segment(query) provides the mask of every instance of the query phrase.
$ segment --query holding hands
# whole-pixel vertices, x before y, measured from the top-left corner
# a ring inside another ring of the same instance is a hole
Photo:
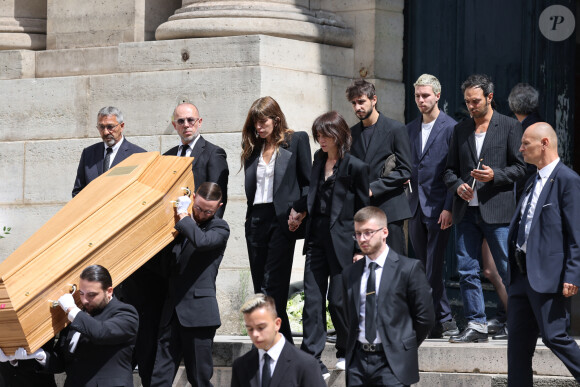
[[[288,223],[289,227],[289,230],[292,232],[296,231],[302,222],[302,221],[306,216],[306,211],[299,213],[297,212],[292,208],[290,212]]]

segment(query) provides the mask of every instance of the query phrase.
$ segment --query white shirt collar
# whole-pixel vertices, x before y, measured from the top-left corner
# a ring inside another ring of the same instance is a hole
[[[389,252],[389,247],[387,244],[386,247],[382,254],[378,257],[377,258],[374,262],[377,263],[379,267],[383,268],[386,260],[386,258]],[[369,257],[365,255],[365,260],[366,260],[365,264],[368,269],[370,262],[373,262]]]
[[[538,169],[538,173],[542,179],[547,179],[552,173],[556,166],[560,160],[559,156],[558,158],[553,161],[539,170]]]
[[[285,340],[284,335],[280,334],[281,337],[279,341],[275,344],[267,351],[266,351],[262,349],[258,349],[259,353],[259,359],[261,360],[263,357],[264,353],[268,352],[268,354],[272,359],[276,363],[281,354],[282,351],[285,344]]]

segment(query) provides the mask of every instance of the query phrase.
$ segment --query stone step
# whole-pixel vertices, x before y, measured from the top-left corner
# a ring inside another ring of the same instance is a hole
[[[420,381],[414,387],[499,387],[507,386],[507,341],[497,341],[491,340],[487,343],[461,344],[452,344],[443,339],[428,339],[419,348]],[[247,336],[217,336],[214,341],[213,357],[215,370],[212,382],[215,387],[230,387],[232,365],[234,360],[251,349],[251,342]],[[579,386],[562,363],[539,339],[533,359],[534,377],[534,387],[570,386]],[[331,387],[345,387],[345,372],[332,369],[336,362],[334,345],[328,342],[321,358],[331,371],[331,376],[327,384]],[[188,383],[185,368],[181,365],[174,382],[173,387],[191,387]],[[141,387],[141,382],[136,372],[134,378],[134,387]],[[65,375],[57,375],[57,385],[63,386]],[[295,338],[295,345],[301,344],[301,338]]]

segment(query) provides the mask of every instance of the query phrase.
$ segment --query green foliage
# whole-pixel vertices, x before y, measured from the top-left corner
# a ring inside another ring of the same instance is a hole
[[[287,307],[287,312],[289,319],[292,332],[303,332],[302,318],[304,303],[304,291],[296,294],[288,300]],[[330,315],[328,309],[328,301],[326,301],[326,318],[327,330],[334,329]]]
[[[3,226],[2,232],[0,234],[0,239],[6,238],[5,237],[5,235],[9,235],[11,230],[11,227]]]

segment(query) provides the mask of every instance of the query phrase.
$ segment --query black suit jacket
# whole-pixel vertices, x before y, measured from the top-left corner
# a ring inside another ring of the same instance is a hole
[[[218,184],[222,191],[222,198],[223,206],[217,211],[216,215],[221,218],[223,216],[227,202],[227,188],[229,175],[229,171],[227,161],[227,156],[224,149],[209,142],[200,136],[192,151],[190,156],[195,158],[192,164],[192,169],[194,177],[195,192],[203,182],[213,182]],[[171,155],[176,156],[178,153],[179,145],[168,150],[164,155]]]
[[[422,138],[422,116],[417,118],[407,125],[413,158],[411,181],[412,190],[408,194],[411,211],[414,217],[418,209],[422,210],[425,216],[437,219],[443,210],[452,211],[452,194],[448,192],[443,179],[447,158],[448,150],[456,121],[441,111],[433,126],[427,142],[421,152]]]
[[[463,121],[455,126],[449,151],[444,177],[444,181],[453,196],[453,224],[459,224],[469,203],[457,195],[457,188],[464,183],[472,184],[474,179],[470,176],[471,171],[477,167],[479,159],[483,159],[482,163],[492,168],[494,172],[494,179],[487,183],[476,181],[476,186],[480,212],[483,220],[489,224],[509,224],[515,208],[514,183],[525,174],[526,167],[519,149],[521,143],[522,131],[521,124],[516,120],[494,111],[483,143],[480,155],[478,160],[475,142],[475,121],[471,118]]]
[[[105,143],[101,142],[92,145],[86,148],[82,152],[72,193],[72,197],[74,197],[87,185],[103,173],[103,166],[105,147]],[[125,138],[125,137],[111,165],[111,168],[115,166],[133,154],[136,153],[147,152],[144,149],[131,143]]]
[[[360,209],[369,205],[370,200],[368,195],[369,185],[368,179],[369,173],[369,166],[350,154],[345,154],[338,168],[332,198],[330,221],[330,232],[335,252],[343,268],[352,264],[353,252],[357,243],[347,236],[354,234],[354,214]],[[310,187],[307,200],[307,207],[308,213],[312,213],[320,179],[327,160],[327,154],[320,149],[315,153],[310,180]],[[306,253],[306,249],[309,238],[311,223],[309,219],[306,226],[306,239],[304,245],[304,254]]]
[[[563,282],[580,285],[580,228],[577,223],[580,216],[580,178],[577,173],[570,169],[560,161],[556,166],[544,186],[536,203],[527,241],[526,251],[527,276],[531,288],[538,293],[561,293]],[[525,195],[520,200],[510,224],[508,237],[510,261],[514,261],[513,256],[518,234],[521,209]],[[526,191],[531,189],[535,175],[527,182]],[[512,282],[510,277],[508,283]]]
[[[199,327],[220,326],[221,324],[216,294],[216,278],[230,232],[228,224],[223,219],[215,217],[199,225],[189,216],[180,220],[175,227],[180,234],[174,245],[168,294],[167,298],[164,304],[161,321],[162,327],[170,323],[174,310],[179,320],[181,325],[187,327]]]
[[[418,260],[407,258],[390,249],[383,268],[377,300],[377,327],[387,360],[394,374],[400,382],[406,385],[410,385],[419,381],[418,355],[418,347],[427,336],[435,322],[435,317],[431,289],[426,277],[422,263]],[[347,323],[350,327],[347,343],[346,360],[347,369],[352,362],[359,333],[360,292],[361,286],[367,286],[361,282],[366,260],[361,259],[343,271],[343,283],[344,299],[346,303]]]
[[[306,211],[306,198],[308,194],[311,166],[311,155],[309,139],[306,132],[294,132],[288,141],[279,148],[274,171],[273,203],[276,215],[282,229],[291,239],[298,236],[288,230],[288,219],[291,207],[299,212]],[[256,148],[244,164],[245,178],[245,187],[248,209],[246,216],[247,218],[253,205],[256,189],[256,174],[261,148]]]
[[[322,376],[318,362],[310,355],[298,349],[290,343],[286,341],[275,368],[271,380],[270,387],[325,387],[326,385]],[[232,372],[231,387],[261,387],[261,376],[259,372],[259,352],[256,347],[234,361]]]
[[[100,314],[93,317],[84,312],[79,312],[73,322],[61,332],[59,340],[55,346],[54,352],[47,352],[47,358],[45,369],[54,373],[66,372],[67,378],[64,387],[133,386],[132,363],[132,354],[138,327],[138,315],[134,307],[112,298]],[[70,342],[75,332],[80,332],[80,338],[73,354],[69,350]]]
[[[389,118],[380,113],[374,131],[367,150],[362,133],[363,129],[362,121],[351,128],[352,139],[351,154],[368,164],[370,169],[369,184],[373,195],[370,199],[370,204],[381,208],[386,214],[389,222],[401,220],[411,217],[408,200],[405,194],[404,185],[411,177],[411,155],[408,135],[405,125]],[[396,168],[386,177],[381,177],[381,171],[385,161],[391,154],[395,154],[396,160]]]

